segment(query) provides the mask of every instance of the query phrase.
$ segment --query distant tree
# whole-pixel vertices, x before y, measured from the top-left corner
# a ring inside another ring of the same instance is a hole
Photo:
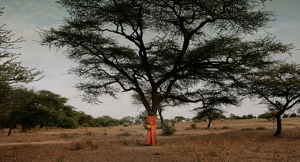
[[[36,113],[32,114],[35,115],[36,115],[40,122],[39,123],[40,127],[46,126],[46,131],[50,122],[52,125],[56,125],[61,122],[62,119],[63,121],[64,114],[63,109],[68,100],[68,99],[61,96],[50,91],[46,90],[41,90],[37,92],[36,93],[36,101],[39,106],[39,108]]]
[[[207,128],[209,129],[210,127],[210,123],[211,125],[212,120],[219,119],[220,119],[223,112],[224,111],[214,108],[208,109],[204,109],[204,108],[200,111],[198,111],[197,116],[196,114],[195,119],[201,120],[206,118],[206,119],[210,120],[209,121]]]
[[[264,68],[259,70],[251,75],[247,75],[247,79],[246,79],[249,91],[249,94],[260,99],[261,99],[261,104],[265,104],[270,109],[274,110],[276,114],[277,124],[277,129],[273,136],[275,137],[279,137],[281,133],[282,126],[281,121],[281,117],[286,111],[294,108],[300,104],[300,66],[293,63],[289,64],[285,63],[279,63],[268,68]]]
[[[177,121],[175,122],[183,122],[181,121],[186,120],[186,118],[182,116],[175,116],[175,118],[173,118]]]
[[[243,119],[241,116],[236,115],[235,114],[234,119]]]
[[[93,122],[94,118],[90,115],[86,114],[85,113],[81,111],[82,112],[78,112],[77,117],[78,115],[77,119],[78,117],[78,124],[81,125],[85,124],[86,125],[88,124],[90,126],[94,126],[94,120]]]
[[[247,117],[247,119],[253,119],[255,117],[251,114],[248,114]]]
[[[282,118],[288,118],[290,116],[287,114],[283,114]]]
[[[127,117],[123,117],[123,118],[119,120],[119,124],[124,125],[133,125],[134,121],[133,122],[134,118],[135,117],[129,116],[125,116]]]
[[[292,117],[297,117],[297,114],[293,113],[292,114],[291,113],[289,117],[294,118]]]
[[[230,114],[230,118],[231,120],[235,119],[235,115],[231,113]]]
[[[15,126],[18,120],[20,120],[20,118],[24,118],[28,116],[32,113],[36,112],[38,106],[39,106],[36,101],[36,95],[33,90],[29,90],[26,88],[23,87],[19,88],[15,88],[10,94],[11,100],[11,104],[13,108],[6,112],[7,114],[8,112],[13,119],[10,125],[10,128],[8,132],[8,136],[10,136],[12,130]]]
[[[208,127],[207,126],[208,130],[210,127],[211,121],[217,119],[221,118],[221,114],[225,111],[218,107],[224,106],[228,106],[233,105],[238,106],[240,102],[240,101],[237,96],[233,95],[232,91],[231,91],[226,87],[218,87],[214,86],[216,87],[212,87],[208,90],[200,92],[197,95],[198,98],[201,99],[201,106],[196,108],[194,108],[194,111],[198,112],[196,118],[198,119],[202,119],[206,116],[209,120]]]
[[[290,49],[285,45],[277,42],[272,38],[268,37],[253,41],[243,41],[244,34],[252,34],[266,27],[268,22],[272,20],[273,12],[265,11],[265,7],[258,8],[264,4],[265,0],[226,0],[220,1],[204,0],[200,1],[180,0],[135,0],[105,1],[59,0],[58,3],[69,12],[70,17],[64,19],[64,24],[56,29],[45,30],[40,32],[42,40],[41,45],[66,49],[67,57],[80,64],[75,68],[70,71],[87,81],[77,85],[78,89],[84,92],[83,99],[88,102],[99,103],[98,97],[104,95],[116,97],[116,93],[134,91],[139,95],[143,105],[148,112],[152,110],[158,111],[162,102],[169,99],[175,99],[183,102],[192,103],[200,102],[199,98],[194,98],[192,94],[196,94],[203,89],[198,87],[207,83],[216,85],[225,84],[238,84],[239,76],[245,72],[258,69],[269,63],[269,58],[272,54],[283,53]],[[151,87],[151,104],[147,99],[148,87]],[[116,37],[126,39],[128,45],[121,44],[121,39],[115,40]]]
[[[79,127],[78,118],[79,117],[78,113],[80,113],[75,110],[75,107],[69,105],[65,105],[64,107],[63,105],[62,111],[64,115],[62,120],[61,121],[58,125],[59,127],[66,128],[71,128],[73,129]]]
[[[277,113],[271,112],[266,112],[257,116],[259,117],[257,118],[262,119],[266,119],[270,120],[271,118],[275,118],[276,114]]]
[[[118,126],[119,124],[119,120],[113,118],[109,116],[105,115],[106,116],[102,116],[95,119],[97,122],[98,123],[102,126],[104,127],[111,126]]]

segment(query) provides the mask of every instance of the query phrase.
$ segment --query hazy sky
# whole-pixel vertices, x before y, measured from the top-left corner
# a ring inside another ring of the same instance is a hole
[[[80,81],[75,76],[66,74],[68,69],[72,66],[77,66],[63,56],[63,51],[56,51],[56,49],[49,50],[48,47],[40,46],[37,42],[40,38],[37,32],[40,29],[48,29],[51,27],[58,27],[61,23],[62,18],[68,15],[54,3],[57,0],[0,0],[0,8],[5,6],[4,13],[0,18],[0,25],[5,24],[4,29],[13,30],[14,38],[23,37],[26,42],[17,44],[18,47],[23,47],[19,50],[15,50],[16,53],[22,53],[18,60],[21,61],[23,66],[37,69],[44,72],[45,77],[40,81],[28,84],[25,86],[40,90],[45,89],[53,92],[70,99],[68,104],[77,108],[77,111],[82,111],[95,117],[106,115],[119,119],[125,116],[136,116],[138,112],[144,110],[144,108],[138,108],[131,104],[130,93],[122,94],[119,95],[119,101],[108,97],[99,98],[103,103],[99,105],[92,105],[82,102],[74,85]],[[276,36],[279,41],[286,43],[293,43],[297,49],[300,49],[300,10],[300,0],[274,0],[266,5],[267,10],[275,11],[277,21],[269,23],[271,27],[268,32]],[[237,115],[252,114],[256,116],[267,110],[261,105],[257,105],[257,102],[249,101],[245,101],[241,107],[235,108],[225,109],[228,113],[232,113]],[[182,116],[192,118],[195,114],[191,109],[198,105],[191,105],[186,107],[174,108],[168,108],[164,113],[164,118],[173,118],[176,116]],[[300,63],[300,52],[292,49],[293,57],[288,59]],[[263,32],[259,32],[257,36],[265,34]]]

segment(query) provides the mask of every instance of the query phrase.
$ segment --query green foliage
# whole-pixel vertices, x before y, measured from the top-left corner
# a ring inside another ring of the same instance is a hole
[[[119,120],[112,118],[109,116],[101,116],[103,117],[99,117],[95,119],[95,123],[96,123],[104,127],[111,126],[118,126],[119,124]]]
[[[263,119],[270,119],[275,117],[277,115],[275,113],[269,112],[265,112],[265,113],[258,115],[258,118]]]
[[[87,125],[91,126],[94,126],[94,118],[90,115],[88,115],[83,112],[78,112],[77,116],[79,125],[81,125],[85,123],[86,123],[85,125],[89,124]]]
[[[69,128],[74,129],[79,127],[79,125],[76,118],[69,117],[65,117],[59,125],[60,127],[65,128]]]
[[[284,114],[282,118],[288,118],[290,116],[288,114]]]
[[[133,125],[134,121],[134,117],[129,116],[125,116],[127,117],[123,117],[120,121],[119,119],[119,124],[121,125],[125,125],[123,126],[128,125],[126,126],[130,125]]]
[[[212,119],[210,120],[221,119],[219,118],[224,117],[224,115],[222,115],[222,112],[224,111],[217,109],[204,109],[200,111],[199,111],[195,117],[194,118],[199,120],[206,119]]]
[[[260,104],[264,104],[270,110],[274,111],[277,114],[273,116],[277,118],[277,130],[273,136],[278,138],[281,133],[282,126],[281,125],[281,117],[285,112],[294,108],[300,105],[299,90],[300,92],[300,65],[293,63],[286,63],[282,61],[278,61],[277,64],[272,64],[274,65],[264,68],[262,68],[257,71],[252,73],[245,76],[245,81],[247,84],[247,92],[250,96],[255,97],[261,100]]]
[[[41,77],[42,72],[40,71],[36,71],[36,69],[30,69],[26,67],[21,66],[21,62],[16,61],[18,57],[20,54],[9,52],[15,49],[19,49],[18,47],[14,47],[16,43],[20,43],[24,41],[22,37],[20,38],[14,39],[12,38],[14,34],[12,34],[12,31],[7,30],[3,29],[5,25],[0,25],[0,84],[9,84],[16,83],[20,82],[27,83],[39,80],[43,77]],[[0,8],[0,16],[2,16],[2,9],[4,8]]]
[[[173,118],[177,121],[175,122],[181,122],[186,119],[187,118],[185,118],[182,116],[175,116],[175,118]]]
[[[72,68],[71,72],[82,78],[84,82],[79,83],[76,87],[83,93],[83,99],[88,102],[99,103],[98,96],[107,95],[116,98],[117,93],[135,91],[138,95],[147,111],[154,110],[155,112],[166,102],[168,106],[174,105],[173,101],[187,103],[201,101],[202,92],[215,86],[231,89],[237,86],[245,86],[240,81],[240,75],[253,71],[270,64],[270,57],[274,54],[287,52],[290,47],[277,42],[272,38],[268,37],[248,42],[243,39],[246,34],[253,34],[268,26],[268,22],[272,20],[273,12],[267,11],[263,5],[264,1],[254,0],[232,1],[214,1],[208,0],[198,1],[136,0],[108,1],[81,1],[59,0],[58,4],[69,12],[69,17],[64,19],[61,27],[40,31],[42,45],[64,49],[68,58],[78,63],[78,67]],[[115,37],[127,39],[130,46],[122,44],[122,39],[111,39]],[[199,89],[199,84],[204,85]],[[222,98],[224,104],[226,98]],[[148,97],[150,93],[152,98]]]
[[[168,125],[170,124],[166,122],[164,123],[165,125],[165,134],[166,136],[171,135],[172,135],[177,131],[174,126]]]
[[[84,127],[90,127],[92,126],[88,123],[82,123],[81,126]]]

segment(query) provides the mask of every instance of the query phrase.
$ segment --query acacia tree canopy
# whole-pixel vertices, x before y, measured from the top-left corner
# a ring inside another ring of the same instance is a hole
[[[277,130],[273,136],[278,138],[281,133],[281,117],[286,111],[294,108],[296,109],[300,104],[300,65],[293,63],[287,64],[289,63],[277,63],[279,64],[257,71],[256,73],[248,74],[246,78],[247,83],[248,87],[248,92],[252,97],[256,97],[261,100],[260,104],[265,104],[271,110],[275,111],[276,115],[277,123]]]
[[[66,56],[78,63],[78,67],[71,69],[71,72],[86,80],[76,86],[84,93],[83,99],[88,102],[95,103],[100,95],[109,95],[115,98],[117,93],[122,92],[135,91],[140,97],[148,113],[152,108],[156,113],[161,102],[167,99],[174,99],[184,102],[198,102],[202,100],[189,94],[199,93],[198,87],[207,83],[222,85],[230,85],[237,82],[240,74],[252,70],[268,65],[272,55],[287,52],[290,47],[274,40],[273,38],[268,37],[253,41],[242,41],[243,34],[253,34],[257,31],[267,26],[267,22],[272,21],[273,12],[253,8],[262,5],[265,0],[160,0],[124,0],[112,1],[102,0],[96,1],[74,0],[58,0],[58,4],[67,9],[70,17],[64,19],[64,25],[40,32],[42,40],[41,45],[66,49]],[[146,94],[151,86],[151,104],[147,99]],[[125,39],[128,46],[124,45],[123,39]]]
[[[16,62],[16,60],[20,54],[18,54],[10,52],[10,50],[16,49],[20,49],[18,47],[14,47],[16,43],[19,43],[25,41],[21,38],[18,38],[14,40],[12,38],[13,36],[12,31],[7,30],[3,29],[5,25],[1,25],[3,26],[0,26],[0,83],[3,84],[8,84],[22,82],[26,83],[34,81],[36,81],[42,78],[41,76],[42,72],[40,71],[36,71],[36,69],[30,69],[26,67],[21,66],[21,62]],[[0,16],[1,16],[3,12],[1,10],[4,8],[0,8]]]

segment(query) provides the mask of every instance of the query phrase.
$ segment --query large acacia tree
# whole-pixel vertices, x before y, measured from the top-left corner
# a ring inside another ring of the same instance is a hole
[[[276,112],[277,125],[277,129],[273,136],[275,137],[279,137],[281,133],[282,126],[281,121],[281,117],[286,111],[299,108],[300,104],[300,65],[292,63],[291,64],[285,63],[280,63],[265,69],[261,69],[255,73],[247,75],[246,79],[248,87],[249,93],[252,97],[256,97],[261,100],[260,104],[265,104],[268,108]]]
[[[67,10],[70,16],[64,19],[64,25],[40,32],[42,40],[41,45],[66,49],[67,57],[78,63],[78,67],[71,69],[72,72],[85,80],[76,87],[85,93],[83,97],[87,102],[96,102],[99,96],[108,95],[115,97],[118,92],[134,91],[139,95],[145,108],[149,112],[152,108],[156,113],[161,102],[167,99],[174,99],[184,102],[198,102],[202,100],[194,97],[206,83],[222,85],[226,84],[231,85],[238,82],[239,74],[247,71],[252,70],[268,65],[270,57],[274,54],[285,52],[290,48],[268,37],[253,41],[243,41],[242,37],[246,34],[253,34],[259,30],[266,27],[268,22],[272,20],[273,12],[265,11],[263,7],[264,0],[99,0],[95,1],[77,0],[59,0],[57,3]],[[145,95],[151,86],[151,105]],[[256,8],[261,5],[261,9]]]

